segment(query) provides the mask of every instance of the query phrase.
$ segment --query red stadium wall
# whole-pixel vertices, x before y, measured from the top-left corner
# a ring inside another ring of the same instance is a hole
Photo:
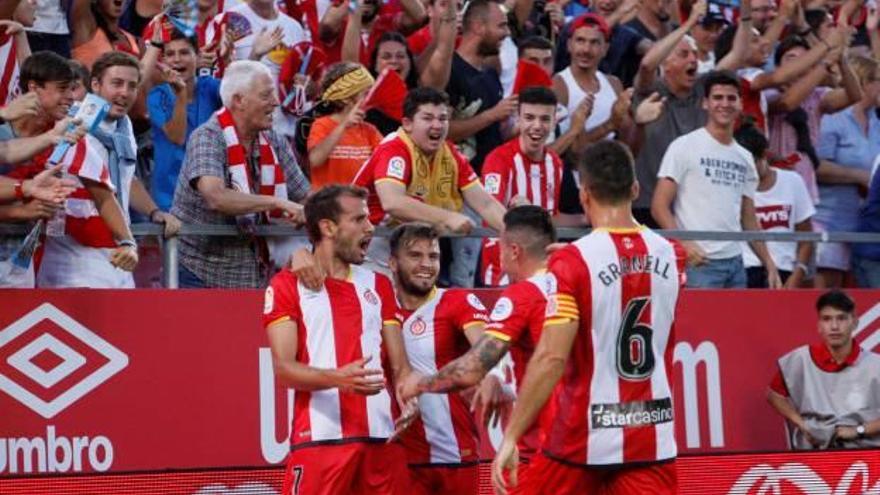
[[[260,324],[261,295],[258,291],[0,291],[0,476],[45,473],[90,473],[235,466],[267,466],[284,460],[293,395],[274,386],[269,350]],[[817,339],[814,304],[817,292],[693,291],[684,294],[676,327],[678,342],[675,350],[676,408],[679,444],[683,453],[703,454],[785,450],[783,424],[764,401],[766,386],[775,370],[775,359],[794,347]],[[880,351],[880,292],[855,291],[861,318],[857,338],[866,346]],[[498,294],[485,291],[487,303]]]

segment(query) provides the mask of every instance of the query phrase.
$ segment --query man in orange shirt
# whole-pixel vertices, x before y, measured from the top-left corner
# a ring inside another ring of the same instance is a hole
[[[309,135],[307,144],[312,186],[316,189],[330,183],[348,184],[352,182],[357,172],[383,138],[380,132],[371,124],[364,122],[365,110],[361,107],[362,97],[372,85],[374,81],[367,69],[357,63],[343,62],[332,66],[324,77],[322,100],[333,107],[334,113],[317,119],[313,122]]]

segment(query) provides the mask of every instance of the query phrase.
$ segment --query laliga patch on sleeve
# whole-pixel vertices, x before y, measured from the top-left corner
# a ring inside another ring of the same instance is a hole
[[[264,296],[264,314],[270,314],[274,308],[274,290],[271,286],[266,289]]]
[[[484,183],[484,187],[487,192],[494,195],[500,193],[500,183],[501,181],[500,174],[496,173],[490,173],[485,176]]]
[[[403,158],[398,156],[395,156],[390,159],[388,163],[387,174],[390,177],[396,178],[400,180],[404,180],[405,170],[405,162]]]
[[[503,321],[511,316],[513,309],[513,302],[507,297],[501,297],[496,303],[490,316],[491,321]]]
[[[469,293],[466,298],[467,302],[474,308],[480,311],[486,311],[485,307],[478,297],[474,293]]]

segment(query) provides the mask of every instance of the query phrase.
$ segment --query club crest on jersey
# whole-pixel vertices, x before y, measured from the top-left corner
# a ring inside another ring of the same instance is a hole
[[[622,242],[625,249],[629,250],[633,249],[633,243],[630,237],[623,237]]]
[[[491,314],[490,319],[493,321],[503,321],[507,319],[512,314],[513,308],[513,304],[511,300],[507,297],[501,297],[496,303]]]
[[[475,309],[482,311],[486,311],[485,307],[479,298],[473,293],[469,293],[466,298],[467,302]]]
[[[387,174],[390,177],[396,178],[400,180],[404,180],[405,170],[405,162],[403,158],[398,156],[395,156],[390,159],[388,163]]]
[[[372,290],[368,288],[363,294],[364,299],[369,303],[373,305],[378,305],[379,301],[376,295]]]
[[[484,187],[489,194],[498,194],[500,191],[500,174],[496,173],[490,173],[485,175],[484,182]]]
[[[264,296],[264,307],[263,311],[265,315],[271,313],[274,307],[274,290],[271,286],[266,289]]]
[[[424,320],[419,316],[410,326],[410,331],[412,334],[417,336],[422,334],[427,330],[427,325]]]

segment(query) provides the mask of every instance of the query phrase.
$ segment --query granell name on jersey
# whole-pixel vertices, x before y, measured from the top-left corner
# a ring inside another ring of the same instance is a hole
[[[591,421],[593,429],[643,426],[671,422],[673,418],[673,410],[670,398],[613,404],[592,404],[591,409]]]
[[[653,273],[665,279],[668,279],[671,265],[670,261],[662,259],[650,254],[631,257],[620,257],[617,263],[608,264],[605,269],[601,270],[598,275],[600,280],[605,287],[609,286],[622,276],[632,273]]]

